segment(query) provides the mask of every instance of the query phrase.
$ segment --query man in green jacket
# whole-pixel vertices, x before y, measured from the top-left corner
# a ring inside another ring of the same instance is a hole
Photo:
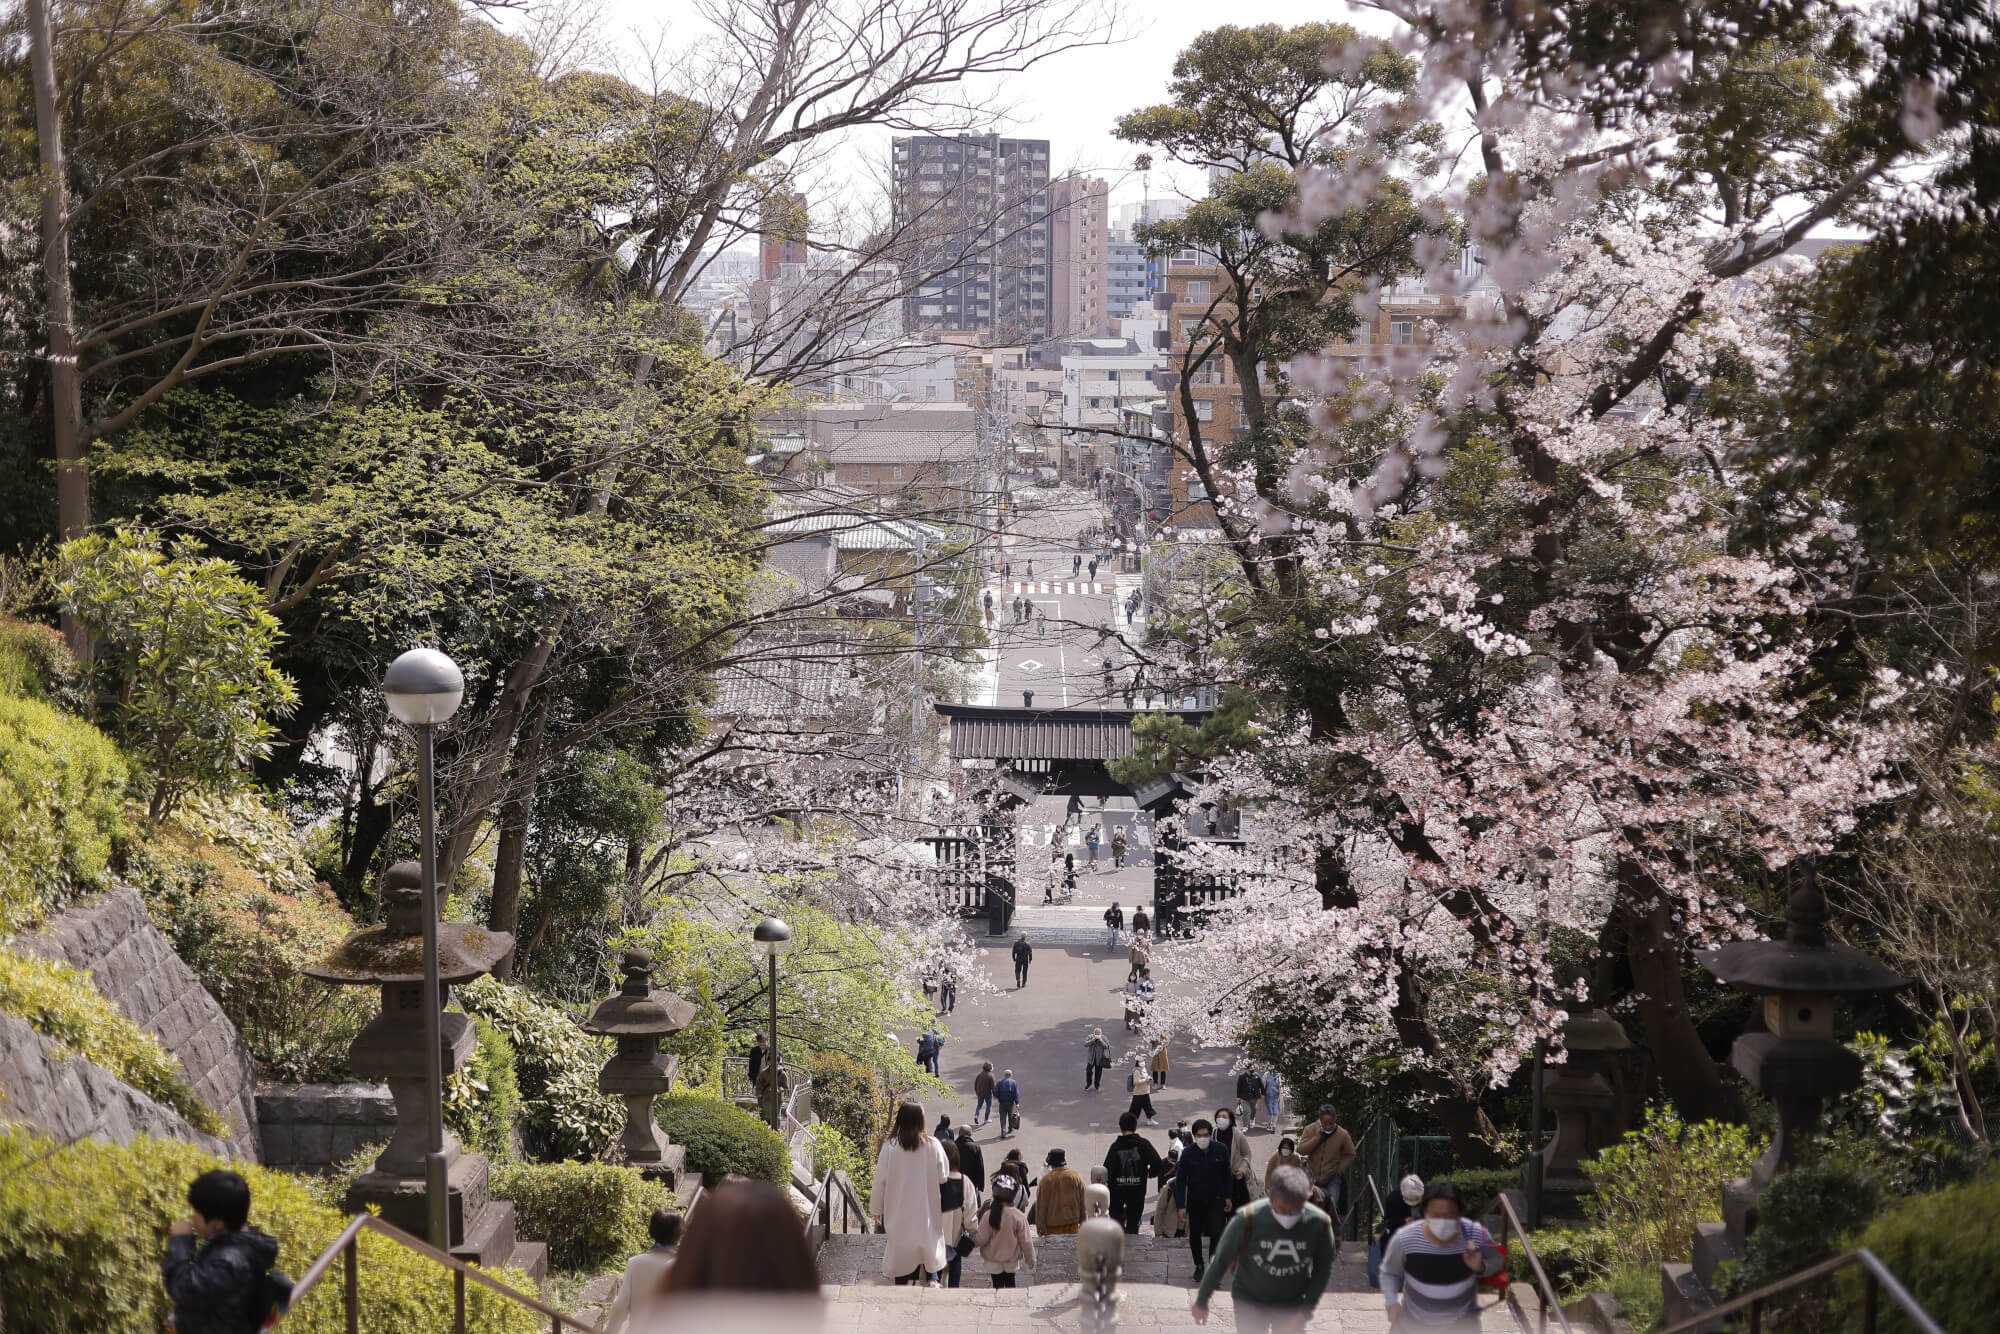
[[[1329,1215],[1307,1202],[1311,1187],[1304,1170],[1287,1165],[1272,1173],[1267,1198],[1235,1211],[1214,1250],[1193,1303],[1192,1315],[1197,1325],[1208,1322],[1208,1302],[1230,1266],[1236,1266],[1231,1286],[1237,1334],[1300,1334],[1328,1285],[1335,1252]]]

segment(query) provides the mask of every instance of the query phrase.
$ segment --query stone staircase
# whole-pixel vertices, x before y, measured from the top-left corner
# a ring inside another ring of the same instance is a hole
[[[882,1275],[882,1236],[851,1235],[830,1237],[820,1251],[820,1272],[830,1296],[827,1331],[894,1329],[904,1334],[926,1331],[1076,1329],[1081,1311],[1074,1237],[1037,1238],[1037,1267],[1019,1274],[1019,1288],[994,1290],[977,1252],[965,1259],[960,1289],[895,1286]],[[1187,1241],[1142,1235],[1128,1238],[1120,1291],[1119,1324],[1124,1328],[1230,1334],[1236,1326],[1226,1286],[1213,1298],[1207,1327],[1196,1326],[1189,1309],[1197,1282]],[[1314,1334],[1386,1334],[1390,1329],[1379,1294],[1368,1287],[1363,1249],[1351,1243],[1344,1247],[1328,1290],[1307,1330]],[[1487,1311],[1481,1334],[1517,1334],[1516,1322],[1503,1311]]]

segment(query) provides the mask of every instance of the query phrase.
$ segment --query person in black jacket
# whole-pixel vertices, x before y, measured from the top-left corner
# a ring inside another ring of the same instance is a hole
[[[1207,1118],[1194,1120],[1191,1140],[1180,1158],[1173,1181],[1173,1192],[1182,1220],[1186,1224],[1197,1274],[1203,1271],[1202,1239],[1207,1238],[1211,1257],[1224,1228],[1231,1201],[1232,1172],[1229,1148],[1215,1138],[1213,1125]]]
[[[1029,966],[1033,956],[1033,950],[1024,931],[1016,941],[1011,952],[1015,968],[1016,984],[1017,989],[1024,988],[1028,977]]]
[[[213,1170],[196,1177],[186,1195],[195,1218],[173,1224],[162,1265],[163,1283],[174,1308],[173,1317],[175,1334],[255,1334],[289,1293],[290,1282],[272,1270],[278,1255],[278,1241],[246,1223],[251,1198],[248,1183],[235,1171]]]
[[[1239,1112],[1243,1116],[1245,1129],[1255,1126],[1257,1113],[1264,1100],[1264,1083],[1261,1075],[1253,1068],[1247,1068],[1239,1074],[1236,1083],[1236,1097],[1240,1105]]]
[[[1129,1111],[1121,1115],[1119,1123],[1120,1135],[1111,1142],[1103,1163],[1108,1178],[1111,1214],[1129,1235],[1137,1235],[1144,1212],[1149,1183],[1162,1177],[1164,1163],[1155,1147],[1137,1132],[1137,1115]]]
[[[973,1139],[970,1127],[962,1126],[957,1129],[956,1141],[960,1158],[960,1171],[983,1194],[986,1188],[986,1174],[982,1150]]]

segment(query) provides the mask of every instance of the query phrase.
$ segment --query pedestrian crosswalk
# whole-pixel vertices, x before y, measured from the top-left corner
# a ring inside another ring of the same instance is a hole
[[[1016,580],[1005,586],[1006,596],[1063,596],[1104,596],[1113,591],[1111,586],[1102,582],[1088,581],[1026,581]]]

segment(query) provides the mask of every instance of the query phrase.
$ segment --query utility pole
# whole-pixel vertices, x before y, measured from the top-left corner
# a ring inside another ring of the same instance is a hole
[[[923,656],[923,606],[926,590],[927,532],[920,522],[915,527],[917,561],[912,580],[911,599],[914,678],[912,694],[911,727],[912,765],[909,791],[914,806],[918,798],[922,779],[923,719],[925,688]]]

